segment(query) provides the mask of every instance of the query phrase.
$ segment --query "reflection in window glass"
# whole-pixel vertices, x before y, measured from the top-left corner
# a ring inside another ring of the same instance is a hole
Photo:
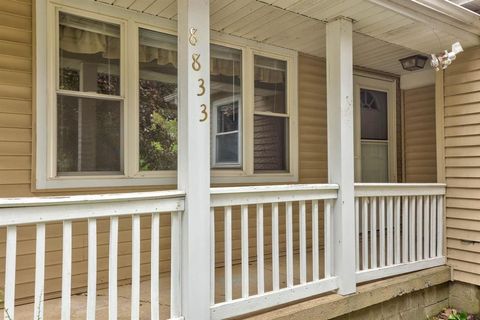
[[[254,98],[254,107],[255,111],[254,122],[254,171],[283,171],[288,170],[288,161],[287,157],[288,145],[288,120],[286,104],[286,61],[269,58],[256,55],[254,59],[255,63],[254,70],[255,77]]]
[[[86,18],[62,12],[59,12],[59,90],[66,90],[98,93],[112,95],[120,95],[120,81],[119,77],[120,67],[120,26]]]
[[[211,46],[211,69],[210,76],[212,116],[212,167],[237,167],[241,166],[241,117],[242,112],[241,95],[242,54],[241,50],[226,47],[213,44]]]
[[[117,101],[83,98],[64,96],[59,96],[57,100],[57,171],[59,175],[78,174],[84,172],[90,174],[95,171],[104,173],[108,172],[117,173],[121,171],[121,102]]]
[[[388,140],[388,131],[387,110],[388,104],[386,92],[364,89],[360,89],[361,113],[361,139],[378,140]]]
[[[139,33],[139,135],[139,167],[141,171],[175,170],[177,166],[177,152],[178,148],[177,135],[177,38],[171,35],[140,28]]]

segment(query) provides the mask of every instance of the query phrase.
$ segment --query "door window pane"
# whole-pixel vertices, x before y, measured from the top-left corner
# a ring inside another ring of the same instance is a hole
[[[380,142],[368,142],[362,141],[361,148],[362,182],[369,182],[376,183],[387,182],[389,181],[388,168],[388,143]]]
[[[388,122],[387,117],[388,101],[386,92],[364,89],[360,89],[361,126],[361,139],[378,140],[388,140]]]
[[[140,28],[139,33],[139,158],[139,171],[175,170],[177,166],[177,151],[178,147],[177,136],[177,38],[171,35]]]
[[[120,95],[120,27],[117,25],[78,16],[67,13],[59,12],[59,90],[66,90],[98,93],[112,95]]]
[[[57,171],[59,175],[76,175],[84,173],[89,174],[93,172],[112,173],[119,173],[121,169],[121,134],[122,110],[120,101],[115,101],[65,96],[59,95],[57,99]]]
[[[211,95],[210,95],[212,110],[212,143],[215,147],[212,150],[212,167],[241,167],[241,134],[242,130],[241,126],[242,104],[241,96],[242,92],[242,51],[237,49],[211,44],[211,62],[210,77]]]

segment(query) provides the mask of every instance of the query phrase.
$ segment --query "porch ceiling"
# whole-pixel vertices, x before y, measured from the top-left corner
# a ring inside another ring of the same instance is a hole
[[[325,22],[338,16],[345,16],[354,20],[354,64],[360,66],[397,74],[404,74],[398,59],[418,53],[440,52],[450,47],[453,42],[460,41],[465,48],[480,44],[480,40],[473,27],[469,30],[462,29],[461,21],[453,21],[451,17],[438,17],[439,13],[427,8],[418,1],[378,0],[345,0],[339,1],[319,0],[210,0],[211,12],[211,29],[220,32],[248,39],[296,50],[321,57],[325,57]],[[169,19],[176,20],[177,12],[177,0],[94,0]]]

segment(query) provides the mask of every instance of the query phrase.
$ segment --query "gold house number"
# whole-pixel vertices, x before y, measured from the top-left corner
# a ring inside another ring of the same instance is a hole
[[[192,56],[192,62],[191,66],[194,71],[198,71],[201,69],[201,65],[199,61],[201,55],[197,53],[193,53]],[[190,45],[195,46],[197,45],[198,39],[196,34],[198,30],[197,29],[192,27],[189,31],[190,33],[189,37],[189,41]],[[208,119],[208,115],[207,108],[206,104],[202,104],[200,105],[202,117],[200,118],[200,122],[204,122]],[[200,92],[196,94],[198,95],[196,96],[202,96],[205,94],[206,90],[205,86],[205,82],[203,78],[199,78],[198,80]]]

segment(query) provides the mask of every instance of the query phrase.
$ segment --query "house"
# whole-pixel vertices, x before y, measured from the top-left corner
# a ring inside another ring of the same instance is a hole
[[[390,320],[408,311],[414,320],[431,315],[452,302],[469,309],[480,287],[480,107],[480,21],[473,1],[418,0],[241,0],[0,0],[0,267],[5,319],[44,318],[220,319],[233,318],[282,319],[330,319],[369,309]],[[424,57],[441,54],[459,41],[464,50],[445,70],[434,71]],[[410,309],[380,307],[419,293],[427,297]],[[413,61],[415,71],[405,70],[399,60]]]

